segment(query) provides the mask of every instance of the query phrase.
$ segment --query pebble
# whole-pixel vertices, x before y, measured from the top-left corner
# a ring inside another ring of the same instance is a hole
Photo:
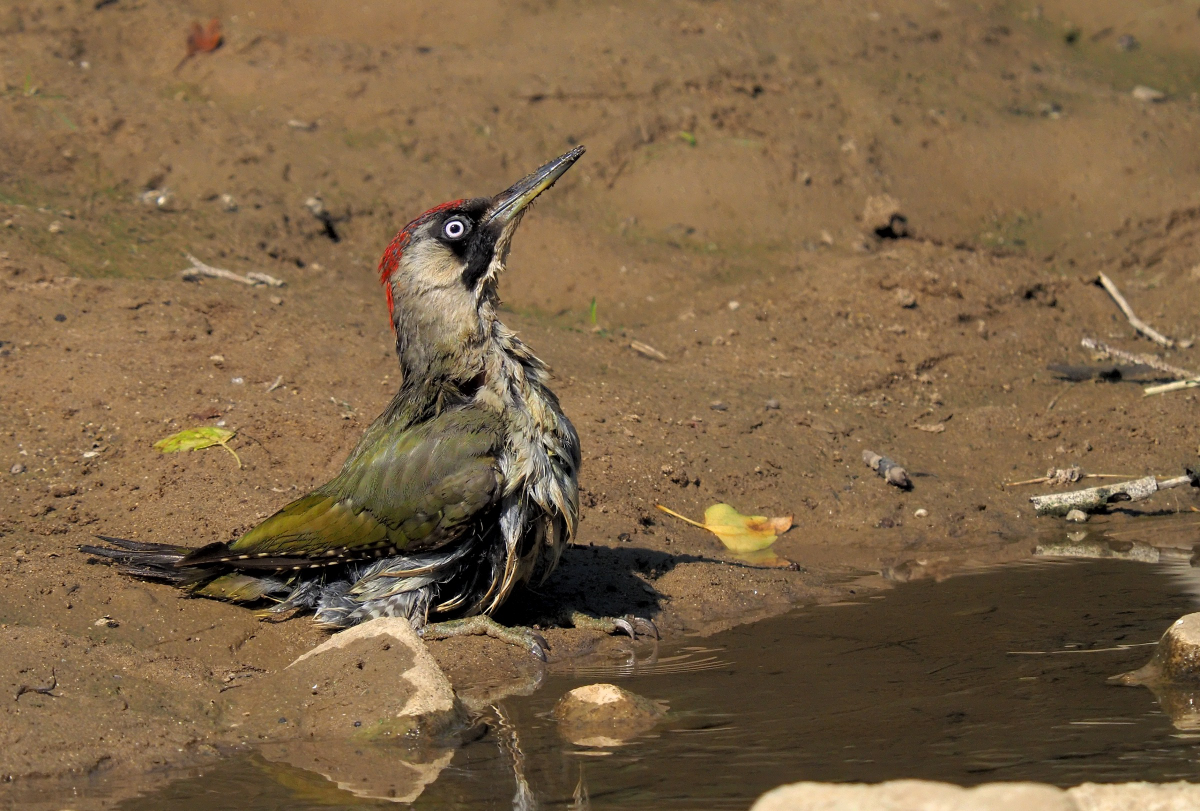
[[[1088,521],[1089,516],[1085,511],[1074,509],[1068,512],[1065,517],[1066,521],[1074,523],[1084,523]]]
[[[884,194],[869,197],[866,201],[862,215],[864,228],[870,233],[883,238],[902,238],[908,234],[907,218],[902,212],[900,202],[889,195]]]
[[[903,308],[909,309],[917,307],[917,300],[915,294],[906,288],[897,288],[894,295],[897,304]]]
[[[1132,35],[1126,34],[1119,37],[1116,42],[1116,46],[1120,51],[1127,52],[1135,50],[1140,47],[1140,42]]]
[[[223,210],[230,213],[236,212],[238,209],[238,204],[236,200],[232,195],[225,193],[226,194],[221,194],[219,199]]]
[[[52,485],[49,489],[50,495],[56,498],[61,498],[76,495],[79,489],[74,485],[60,482]]]
[[[579,746],[604,747],[616,746],[649,730],[666,714],[664,708],[657,703],[612,684],[600,683],[576,688],[563,696],[551,713],[558,723],[560,735]]]
[[[144,204],[153,206],[160,210],[168,210],[173,207],[174,199],[174,194],[169,190],[164,188],[162,189],[152,189],[145,191],[140,194],[138,199]]]
[[[1132,91],[1132,95],[1136,100],[1147,103],[1151,103],[1163,101],[1167,95],[1161,91],[1155,89],[1144,85],[1138,85]]]
[[[732,300],[728,302],[727,306],[729,310],[734,311],[738,310],[741,305],[737,300]]]
[[[22,463],[15,463],[10,469],[10,473],[14,475],[18,475],[27,472],[27,466]]]
[[[63,227],[62,223],[58,221],[53,221],[48,227],[48,231],[52,234],[57,234],[63,232]]]
[[[235,385],[242,385],[245,383],[244,378],[239,376],[240,377],[233,377],[230,382]]]
[[[729,407],[728,404],[718,400],[719,401],[714,401],[709,404],[710,409],[717,411],[727,411]]]
[[[923,518],[928,516],[928,509],[920,508],[914,511],[914,517]]]
[[[781,408],[781,404],[779,400],[773,398],[767,400],[763,406],[768,410],[778,410]]]
[[[1128,685],[1186,684],[1193,687],[1200,683],[1200,613],[1192,613],[1179,618],[1167,630],[1158,642],[1150,662],[1142,668],[1110,678],[1111,682]]]

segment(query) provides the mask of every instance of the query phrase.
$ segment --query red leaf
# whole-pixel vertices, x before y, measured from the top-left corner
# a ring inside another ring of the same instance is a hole
[[[218,19],[213,18],[205,28],[197,21],[192,21],[187,38],[188,57],[198,53],[206,53],[211,52],[219,48],[223,41],[221,25]]]

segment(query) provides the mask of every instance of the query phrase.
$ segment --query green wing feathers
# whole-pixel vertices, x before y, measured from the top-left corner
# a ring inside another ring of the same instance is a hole
[[[392,549],[409,553],[433,549],[456,537],[470,519],[499,501],[502,485],[496,457],[502,441],[502,429],[496,417],[477,409],[465,408],[447,412],[414,428],[379,420],[370,428],[335,479],[288,505],[223,549],[204,548],[183,562],[192,566],[226,561],[240,568],[288,568],[291,561],[307,566],[395,554]]]

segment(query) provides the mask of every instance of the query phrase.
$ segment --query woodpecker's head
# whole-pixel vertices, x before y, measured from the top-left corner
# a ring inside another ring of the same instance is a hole
[[[524,213],[537,196],[550,187],[585,151],[581,145],[542,167],[494,197],[457,200],[436,206],[409,223],[396,235],[384,253],[379,268],[402,363],[412,371],[438,372],[438,355],[455,356],[484,340],[493,315],[497,277],[505,265],[512,238]]]

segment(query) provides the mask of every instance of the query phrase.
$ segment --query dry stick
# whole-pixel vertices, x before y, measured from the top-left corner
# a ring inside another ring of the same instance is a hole
[[[1200,379],[1189,379],[1176,381],[1171,383],[1148,387],[1144,388],[1144,395],[1148,396],[1166,393],[1200,386]]]
[[[1167,363],[1155,355],[1128,352],[1111,346],[1092,338],[1084,337],[1081,342],[1082,346],[1105,356],[1131,363],[1144,365],[1169,375],[1179,380],[1187,380],[1200,378],[1200,373],[1178,367]]]
[[[905,469],[889,458],[875,453],[869,450],[864,450],[862,454],[863,461],[874,470],[888,483],[905,490],[912,489],[912,483]]]
[[[1003,483],[1003,486],[1007,487],[1038,484],[1060,484],[1076,480],[1067,480],[1057,476],[1044,476],[1033,479]],[[1080,474],[1079,480],[1086,479],[1115,478],[1128,479],[1131,477],[1127,474]]]
[[[1063,493],[1030,497],[1037,515],[1065,515],[1072,510],[1078,509],[1087,512],[1095,512],[1115,501],[1139,501],[1148,498],[1158,491],[1189,485],[1194,481],[1189,474],[1160,482],[1153,476],[1113,485],[1102,486]]]
[[[185,255],[194,267],[181,271],[181,277],[187,281],[194,281],[202,277],[220,278],[238,282],[252,286],[262,284],[274,287],[286,286],[284,281],[261,272],[251,271],[244,276],[228,270],[207,265],[190,254]]]
[[[1131,307],[1113,282],[1104,273],[1100,273],[1098,278],[1101,284],[1117,304],[1136,331],[1156,342],[1168,348],[1173,348],[1176,342],[1158,332],[1136,316]]]
[[[42,686],[38,686],[20,685],[15,695],[14,701],[19,701],[20,697],[27,693],[31,693],[44,695],[52,697],[61,697],[52,691],[57,687],[57,677],[54,669],[52,667],[52,676],[51,681],[48,685]]]

